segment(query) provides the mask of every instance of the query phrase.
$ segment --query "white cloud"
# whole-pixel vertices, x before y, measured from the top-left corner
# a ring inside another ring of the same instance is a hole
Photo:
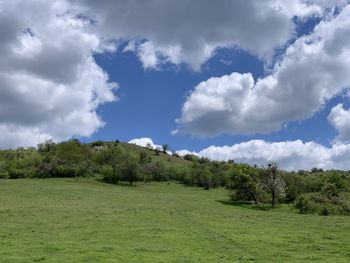
[[[280,142],[268,142],[261,140],[251,140],[253,141],[244,142],[230,146],[223,146],[221,147],[211,146],[199,152],[198,155],[215,160],[227,160],[232,159],[236,162],[255,164],[265,166],[270,161],[274,161],[278,163],[281,168],[288,170],[308,170],[314,168],[314,167],[326,169],[335,169],[350,170],[350,164],[348,160],[350,157],[350,144],[336,144],[331,147],[326,147],[320,144],[313,142],[302,142],[301,140]]]
[[[158,67],[160,63],[160,56],[159,51],[156,50],[152,43],[153,42],[147,41],[140,44],[136,41],[130,41],[123,51],[125,52],[130,51],[135,52],[139,58],[145,70],[146,69],[158,69]]]
[[[296,170],[303,169],[307,170],[315,167],[328,169],[333,168],[350,168],[350,163],[348,166],[346,162],[336,161],[337,157],[337,147],[327,148],[319,144],[312,142],[308,142],[304,143],[299,140],[295,141],[277,142],[270,143],[262,140],[251,140],[253,141],[244,142],[230,146],[217,147],[211,146],[199,152],[199,156],[201,156],[216,160],[227,160],[232,159],[236,162],[248,163],[260,165],[265,165],[270,161],[274,161],[278,163],[281,168],[288,170]],[[350,146],[346,146],[345,152],[339,155],[350,155]]]
[[[131,140],[128,143],[137,145],[142,147],[146,147],[151,146],[152,149],[155,149],[162,148],[161,145],[154,144],[153,140],[150,138],[139,138]]]
[[[308,170],[314,167],[326,169],[333,169],[350,170],[350,164],[348,160],[350,157],[350,144],[336,144],[329,148],[314,142],[303,142],[299,140],[295,141],[277,142],[272,142],[272,143],[261,140],[251,140],[253,141],[244,142],[230,146],[217,147],[213,146],[207,148],[199,152],[199,155],[217,160],[225,160],[232,159],[238,162],[250,163],[251,164],[265,165],[270,161],[276,161],[281,168],[288,170],[299,170],[301,169]]]
[[[186,155],[197,155],[199,154],[193,151],[185,150],[179,150],[175,152],[181,157],[185,156]]]
[[[270,75],[255,81],[250,73],[245,74],[235,73],[217,78],[212,78],[197,85],[184,104],[181,116],[177,121],[179,125],[178,132],[190,133],[200,137],[212,136],[223,133],[234,134],[243,134],[266,133],[278,130],[287,122],[307,119],[322,108],[327,101],[350,86],[350,42],[348,37],[350,33],[350,6],[346,6],[337,16],[323,21],[317,26],[311,35],[302,37],[289,46],[281,60],[276,63]]]
[[[161,0],[136,1],[126,0],[122,1],[108,0],[72,0],[70,1],[80,7],[82,11],[96,21],[96,30],[102,36],[118,39],[144,39],[150,41],[143,47],[133,49],[138,55],[145,67],[157,68],[154,66],[169,61],[176,64],[184,62],[190,65],[194,70],[199,70],[202,63],[212,56],[214,51],[218,47],[226,47],[237,46],[261,57],[271,55],[274,49],[283,45],[294,35],[294,18],[304,19],[313,16],[322,16],[330,3],[325,1],[298,0],[294,1],[274,0],[257,1],[253,0],[221,0],[214,3],[210,0]],[[341,3],[332,0],[332,6]]]
[[[345,109],[343,105],[344,104],[339,104],[332,108],[332,109],[328,117],[329,122],[333,125],[338,132],[339,133],[335,140],[337,142],[349,143],[350,141],[350,110]]]
[[[33,146],[46,139],[63,140],[76,136],[89,136],[104,124],[96,112],[97,107],[102,104],[116,99],[113,91],[117,84],[108,82],[108,77],[96,63],[93,57],[93,53],[99,51],[104,45],[107,50],[112,50],[95,34],[91,32],[91,24],[83,18],[78,16],[66,0],[37,0],[29,1],[19,0],[17,1],[0,1],[0,51],[1,55],[0,66],[0,127],[1,133],[0,146],[3,148],[21,146]]]

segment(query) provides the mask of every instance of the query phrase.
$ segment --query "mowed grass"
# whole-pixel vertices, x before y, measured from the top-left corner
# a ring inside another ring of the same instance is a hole
[[[200,262],[350,262],[350,217],[325,217],[314,215],[298,215],[288,207],[281,207],[274,210],[261,210],[246,206],[233,205],[229,203],[227,191],[223,189],[206,191],[199,188],[186,187],[175,183],[152,183],[145,185],[139,182],[138,187],[116,186],[100,183],[92,179],[54,179],[40,180],[29,179],[25,180],[0,180],[0,262],[173,262],[181,263]]]

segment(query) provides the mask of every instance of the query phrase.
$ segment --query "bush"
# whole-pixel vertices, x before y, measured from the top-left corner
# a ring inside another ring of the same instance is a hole
[[[8,178],[9,175],[7,171],[0,171],[0,179],[3,179]]]
[[[297,200],[297,199],[300,195],[300,193],[298,189],[294,186],[289,186],[291,187],[287,187],[285,194],[285,199],[283,200],[287,203],[292,203]]]
[[[14,168],[10,168],[8,172],[8,178],[11,179],[17,179],[24,178],[28,177],[28,172],[26,170],[22,169]]]
[[[92,174],[92,169],[91,165],[88,164],[90,163],[82,162],[78,164],[71,163],[60,159],[52,159],[50,160],[46,160],[40,164],[36,170],[36,174],[33,175],[33,177],[46,178],[55,177],[64,178],[79,177],[88,176]]]
[[[119,182],[120,178],[120,174],[119,174],[117,169],[115,169],[110,165],[103,165],[100,169],[99,173],[103,176],[103,181],[107,183],[113,184],[117,184]]]
[[[305,214],[310,213],[317,213],[320,215],[328,216],[329,215],[350,215],[350,203],[348,193],[341,194],[338,196],[334,196],[330,198],[326,196],[319,193],[311,193],[309,194],[305,194],[300,196],[297,200],[295,204],[295,208],[299,209],[299,213]]]
[[[300,214],[302,214],[315,213],[316,209],[315,205],[314,204],[307,196],[303,195],[302,195],[298,197],[296,202],[294,206],[295,206],[296,209],[298,209]]]

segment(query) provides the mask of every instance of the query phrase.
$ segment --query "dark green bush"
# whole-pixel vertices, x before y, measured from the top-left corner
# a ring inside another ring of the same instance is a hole
[[[11,179],[17,179],[29,177],[28,175],[29,175],[28,171],[24,170],[25,169],[14,168],[10,168],[8,172],[8,178]]]
[[[314,213],[315,213],[317,209],[315,205],[307,196],[303,195],[302,195],[298,197],[294,206],[295,206],[296,209],[298,209],[299,213],[303,214]]]
[[[119,182],[120,178],[119,170],[114,168],[110,165],[103,165],[100,170],[100,175],[101,173],[104,182],[112,184],[116,184]]]

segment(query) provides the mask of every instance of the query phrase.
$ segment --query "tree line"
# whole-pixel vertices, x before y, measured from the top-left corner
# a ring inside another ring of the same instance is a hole
[[[337,170],[325,171],[315,168],[309,171],[286,172],[280,169],[277,163],[271,162],[264,167],[253,166],[246,164],[236,163],[232,160],[226,161],[214,161],[189,154],[181,157],[175,153],[170,156],[169,147],[166,143],[161,149],[144,148],[138,147],[130,148],[129,144],[117,142],[104,142],[100,141],[84,144],[75,139],[68,141],[57,143],[50,141],[40,144],[35,148],[20,148],[13,150],[0,150],[0,178],[8,178],[12,179],[23,178],[79,177],[88,177],[93,176],[107,183],[134,185],[138,182],[147,183],[153,181],[175,181],[186,185],[201,187],[207,190],[219,187],[225,187],[228,191],[232,202],[243,202],[274,207],[280,204],[287,203],[291,204],[301,213],[317,213],[322,215],[339,214],[350,215],[350,172]]]

